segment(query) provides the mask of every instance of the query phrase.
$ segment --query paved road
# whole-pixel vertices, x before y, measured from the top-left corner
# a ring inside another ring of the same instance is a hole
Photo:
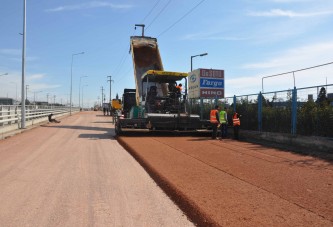
[[[97,112],[83,112],[64,119],[60,124],[52,123],[25,132],[8,139],[0,141],[0,226],[7,226],[161,226],[194,226],[186,217],[170,200],[152,180],[137,162],[112,138],[113,131],[110,127],[110,117],[96,116]]]

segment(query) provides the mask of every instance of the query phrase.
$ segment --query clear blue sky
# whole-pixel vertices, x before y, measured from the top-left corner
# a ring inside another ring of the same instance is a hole
[[[109,84],[106,77],[111,75],[114,82],[112,86],[112,97],[116,94],[122,95],[124,88],[134,88],[133,66],[129,48],[130,35],[141,35],[141,30],[134,30],[134,24],[141,23],[146,24],[146,36],[157,37],[165,70],[185,72],[190,72],[190,56],[207,52],[207,56],[193,59],[193,68],[225,69],[225,80],[226,96],[257,93],[261,90],[261,77],[327,63],[333,61],[333,0],[327,0],[153,0],[103,0],[99,1],[71,0],[43,1],[27,0],[26,84],[29,84],[28,97],[32,101],[35,93],[37,100],[46,101],[47,94],[58,102],[66,103],[69,99],[72,54],[84,51],[84,55],[75,56],[73,67],[73,103],[77,105],[79,97],[79,80],[83,75],[82,81],[84,105],[92,106],[101,96],[101,86],[105,88],[109,99]],[[21,67],[22,41],[23,17],[23,1],[1,0],[0,11],[0,74],[9,73],[0,77],[0,97],[16,97],[16,85],[19,99],[21,95]],[[297,87],[320,85],[333,83],[333,64],[323,67],[295,74]],[[292,74],[264,80],[264,91],[286,90],[293,87]]]

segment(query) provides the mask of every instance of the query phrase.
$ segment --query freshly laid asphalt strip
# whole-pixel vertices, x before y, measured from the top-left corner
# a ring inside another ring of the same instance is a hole
[[[191,220],[201,226],[316,226],[333,226],[333,191],[332,187],[333,177],[333,167],[331,163],[308,156],[302,156],[281,150],[269,148],[259,145],[238,141],[228,140],[222,141],[196,137],[164,137],[153,136],[129,137],[123,136],[116,139],[129,151],[168,195],[175,201]]]

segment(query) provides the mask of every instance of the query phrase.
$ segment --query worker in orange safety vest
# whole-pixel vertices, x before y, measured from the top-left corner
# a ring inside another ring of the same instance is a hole
[[[238,140],[239,138],[239,132],[240,122],[240,118],[241,114],[240,116],[236,111],[233,115],[233,121],[234,135],[234,139]]]
[[[215,108],[210,111],[210,122],[212,126],[212,139],[216,139],[217,137],[217,130],[219,123],[220,125],[219,116],[220,108],[217,104],[215,107]]]

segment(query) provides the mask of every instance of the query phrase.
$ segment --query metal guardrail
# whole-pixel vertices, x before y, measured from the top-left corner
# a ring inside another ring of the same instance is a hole
[[[61,106],[62,107],[56,106],[38,106],[34,105],[32,106],[26,106],[26,122],[33,121],[36,119],[40,119],[41,120],[44,118],[46,121],[48,116],[51,113],[55,115],[65,114],[70,112],[70,108]],[[17,124],[19,129],[19,127],[21,119],[21,106],[17,105],[4,105],[0,106],[0,129],[9,126]],[[79,111],[79,108],[72,108],[73,112]]]

